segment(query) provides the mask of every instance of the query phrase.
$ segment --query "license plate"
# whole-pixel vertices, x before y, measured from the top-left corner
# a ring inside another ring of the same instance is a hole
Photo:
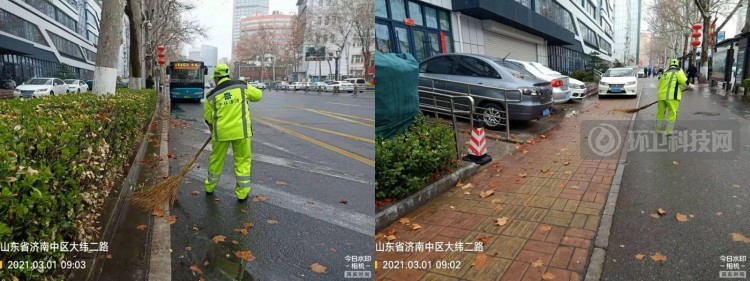
[[[546,109],[544,109],[543,114],[543,116],[548,116],[550,113],[550,109],[548,108]]]
[[[622,89],[620,88],[613,88],[610,90],[614,93],[618,93],[622,91]]]
[[[26,98],[32,98],[32,93],[25,92],[24,94],[23,92],[23,97]]]

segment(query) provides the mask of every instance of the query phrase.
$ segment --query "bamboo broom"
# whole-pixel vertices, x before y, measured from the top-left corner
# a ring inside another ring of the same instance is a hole
[[[198,157],[202,152],[211,140],[211,137],[208,138],[200,149],[193,157],[189,163],[184,167],[182,169],[178,175],[169,176],[168,178],[154,185],[148,190],[135,192],[131,198],[131,202],[147,210],[153,210],[161,207],[167,202],[171,207],[176,200],[176,199],[181,180],[187,172],[196,162]]]
[[[622,112],[627,113],[635,113],[647,108],[657,103],[659,101],[658,100],[645,105],[644,105],[640,107],[628,109],[614,109],[614,111]],[[693,89],[694,88],[690,87],[683,90],[684,91],[689,91]]]

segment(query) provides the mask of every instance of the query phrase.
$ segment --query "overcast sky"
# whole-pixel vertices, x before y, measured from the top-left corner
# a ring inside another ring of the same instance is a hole
[[[204,39],[199,39],[193,42],[193,47],[200,48],[201,44],[211,45],[218,48],[218,58],[226,57],[229,58],[231,53],[232,27],[232,14],[233,0],[189,0],[197,6],[196,10],[192,11],[189,17],[194,17],[202,23],[208,30],[208,38]],[[297,0],[270,0],[269,11],[279,10],[284,14],[290,14],[297,11],[296,5]],[[189,47],[184,51],[186,52],[193,48]]]

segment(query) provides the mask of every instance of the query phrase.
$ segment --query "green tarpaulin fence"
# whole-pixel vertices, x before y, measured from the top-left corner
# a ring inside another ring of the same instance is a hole
[[[398,134],[404,133],[415,119],[419,112],[419,99],[417,90],[419,77],[419,65],[413,56],[408,53],[399,54],[387,53],[382,53],[375,51],[375,71],[377,78],[375,89],[376,93],[376,106],[375,111],[376,119],[375,123],[376,127],[376,135],[386,138],[390,138]]]

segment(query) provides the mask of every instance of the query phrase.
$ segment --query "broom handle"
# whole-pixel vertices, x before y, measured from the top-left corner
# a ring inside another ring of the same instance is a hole
[[[211,139],[210,135],[208,138],[200,149],[193,157],[189,163],[181,170],[180,175],[185,175],[192,165],[196,162],[198,157],[202,152],[211,140]]]

